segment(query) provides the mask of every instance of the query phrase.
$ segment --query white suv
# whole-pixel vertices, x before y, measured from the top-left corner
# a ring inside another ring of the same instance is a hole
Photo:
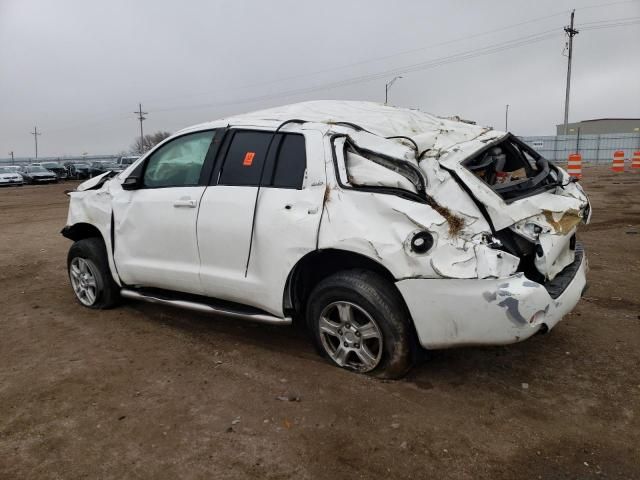
[[[109,308],[125,297],[276,324],[305,323],[321,353],[339,366],[387,378],[403,376],[421,350],[476,344],[509,344],[553,328],[577,303],[585,286],[586,259],[574,233],[578,225],[589,220],[591,207],[580,185],[511,134],[409,110],[362,102],[319,101],[297,104],[220,120],[185,129],[162,142],[120,174],[107,173],[81,184],[71,195],[69,214],[63,234],[74,241],[68,255],[69,278],[79,302],[90,308]]]

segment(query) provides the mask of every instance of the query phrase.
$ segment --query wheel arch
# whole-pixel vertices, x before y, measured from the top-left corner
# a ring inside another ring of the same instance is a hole
[[[365,255],[351,251],[338,249],[319,249],[308,253],[299,260],[290,271],[285,286],[283,300],[283,309],[286,316],[293,316],[294,319],[304,312],[304,307],[311,291],[323,279],[339,271],[354,269],[363,269],[375,272],[387,280],[396,291],[404,305],[404,300],[395,284],[395,277],[386,267],[374,259]]]
[[[72,225],[68,225],[63,228],[61,233],[64,237],[74,241],[76,241],[87,238],[95,237],[99,237],[104,241],[105,239],[101,231],[95,226],[89,223],[83,222],[79,222]]]
[[[61,230],[61,234],[65,237],[75,242],[87,238],[100,238],[103,242],[106,252],[110,271],[115,282],[120,286],[122,285],[115,262],[114,255],[114,241],[113,234],[114,230],[113,219],[113,215],[111,215],[111,222],[110,227],[107,233],[103,232],[93,224],[86,222],[77,222],[71,225],[67,225]]]

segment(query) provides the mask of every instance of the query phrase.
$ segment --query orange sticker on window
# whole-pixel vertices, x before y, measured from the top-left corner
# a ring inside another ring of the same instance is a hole
[[[254,158],[255,156],[255,152],[246,152],[243,162],[243,166],[251,166]]]

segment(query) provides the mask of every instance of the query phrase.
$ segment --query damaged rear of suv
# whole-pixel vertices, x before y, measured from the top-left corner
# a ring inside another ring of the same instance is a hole
[[[586,284],[586,258],[575,233],[580,223],[590,221],[590,205],[579,184],[512,135],[415,111],[362,102],[320,102],[296,104],[211,122],[176,133],[121,173],[108,172],[81,185],[71,196],[69,215],[63,234],[74,241],[68,256],[70,281],[81,304],[93,308],[109,308],[125,297],[275,324],[303,323],[309,330],[320,353],[339,366],[382,377],[400,377],[410,368],[419,350],[469,345],[496,345],[516,342],[553,328],[577,303]]]

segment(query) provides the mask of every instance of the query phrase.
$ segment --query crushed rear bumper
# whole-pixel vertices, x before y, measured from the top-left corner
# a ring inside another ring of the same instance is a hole
[[[468,345],[497,345],[513,343],[524,340],[538,332],[552,329],[560,320],[576,306],[586,286],[587,261],[581,246],[577,243],[575,260],[551,281],[545,285],[529,280],[521,273],[502,279],[405,279],[396,283],[409,309],[422,346],[431,349]]]

